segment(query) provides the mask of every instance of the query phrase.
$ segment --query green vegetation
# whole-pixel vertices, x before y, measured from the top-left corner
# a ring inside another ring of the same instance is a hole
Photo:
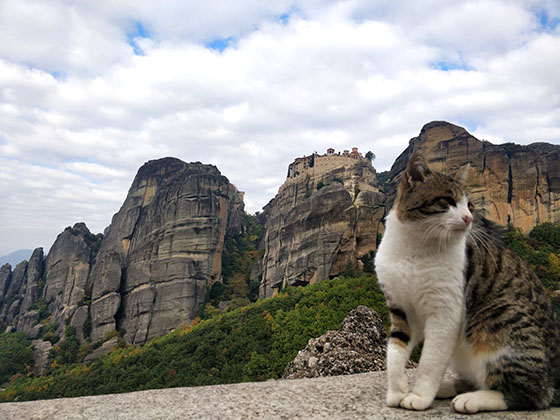
[[[511,158],[515,153],[526,151],[528,149],[527,146],[517,144],[509,142],[508,143],[504,143],[500,144],[500,146],[505,152],[507,156]]]
[[[372,161],[375,160],[376,157],[374,153],[370,151],[369,151],[365,154],[365,158],[369,160],[370,162],[374,162]]]
[[[280,377],[287,364],[310,340],[330,330],[339,328],[341,322],[353,308],[362,304],[373,307],[387,323],[388,316],[384,298],[373,275],[358,278],[339,278],[323,281],[311,286],[287,289],[275,297],[257,302],[177,330],[164,337],[157,338],[142,347],[132,346],[113,350],[108,356],[87,365],[73,364],[61,366],[53,362],[50,375],[39,377],[28,376],[14,379],[0,395],[0,401],[66,397],[179,386],[195,386],[261,380]],[[56,350],[56,356],[71,360],[74,356],[75,347],[70,343],[67,350]],[[67,328],[63,342],[72,338],[72,331]]]
[[[560,289],[560,224],[544,223],[535,227],[528,235],[524,235],[520,229],[516,228],[509,229],[506,235],[506,244],[513,250],[527,261],[550,292],[555,307],[560,314],[560,300],[552,292]]]
[[[31,341],[25,333],[19,332],[13,333],[5,333],[0,336],[0,384],[6,382],[13,375],[22,374],[25,372],[30,370],[33,363],[31,344]]]
[[[377,172],[377,179],[379,184],[383,190],[383,191],[388,192],[390,188],[390,171],[385,171],[381,172]]]
[[[73,326],[67,325],[64,331],[64,336],[60,344],[53,347],[50,354],[50,358],[58,365],[70,364],[78,361],[78,353],[80,348],[80,344],[76,334],[76,330]]]
[[[37,310],[37,317],[34,323],[34,325],[41,323],[43,320],[47,319],[50,314],[48,310],[49,301],[48,303],[46,299],[44,296],[40,297],[38,301],[30,306],[29,306],[28,310]]]
[[[202,318],[208,318],[217,312],[217,307],[220,302],[226,302],[229,310],[244,306],[258,299],[259,279],[250,280],[250,270],[257,261],[262,256],[262,252],[257,249],[258,244],[264,232],[264,227],[259,221],[257,215],[243,214],[243,220],[244,231],[239,234],[230,234],[226,236],[222,258],[222,270],[223,282],[217,282],[208,290],[204,307],[202,311]]]

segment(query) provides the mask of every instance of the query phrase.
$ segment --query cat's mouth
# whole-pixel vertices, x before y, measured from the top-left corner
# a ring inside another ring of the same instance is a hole
[[[470,224],[468,225],[457,225],[452,228],[452,230],[457,232],[461,232],[461,233],[469,231],[471,229],[471,225]]]
[[[460,221],[455,222],[451,228],[453,230],[455,230],[461,232],[466,232],[470,230],[472,226],[472,223],[473,219],[471,215],[463,215]]]

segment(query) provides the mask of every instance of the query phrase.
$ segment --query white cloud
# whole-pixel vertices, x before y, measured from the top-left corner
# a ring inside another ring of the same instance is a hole
[[[243,192],[248,211],[256,212],[273,197],[285,177],[288,164],[296,157],[329,148],[371,150],[376,154],[375,167],[386,171],[424,124],[432,120],[447,120],[464,126],[479,137],[499,141],[560,141],[560,80],[556,75],[560,59],[559,7],[552,1],[450,1],[396,2],[387,0],[299,1],[184,2],[180,1],[51,1],[4,0],[0,5],[0,192],[4,200],[0,210],[0,255],[17,249],[50,244],[64,227],[84,220],[95,233],[101,231],[121,204],[137,169],[147,160],[168,156],[214,164]],[[222,52],[206,47],[212,40],[232,39]]]

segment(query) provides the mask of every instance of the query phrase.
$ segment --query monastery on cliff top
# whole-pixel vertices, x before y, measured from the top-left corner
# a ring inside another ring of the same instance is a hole
[[[365,159],[359,151],[357,147],[353,147],[351,153],[348,149],[341,152],[335,153],[335,149],[331,148],[327,149],[327,153],[322,155],[315,153],[309,156],[297,158],[289,165],[287,179],[295,178],[302,174],[311,168],[321,171],[325,171],[335,169],[341,167],[353,166],[358,160]]]

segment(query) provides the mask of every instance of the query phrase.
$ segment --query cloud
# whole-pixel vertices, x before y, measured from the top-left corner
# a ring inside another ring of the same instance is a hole
[[[7,204],[0,207],[0,254],[40,245],[48,247],[64,227],[84,220],[95,233],[103,229],[120,206],[136,172],[145,161],[166,156],[214,164],[245,194],[246,209],[257,212],[274,196],[294,158],[332,147],[341,150],[356,146],[364,153],[370,150],[376,154],[375,167],[385,171],[427,121],[446,120],[462,125],[481,138],[524,143],[535,141],[560,142],[560,80],[556,75],[560,62],[559,9],[555,1],[456,1],[396,2],[384,0],[241,2],[123,1],[3,1],[0,5],[0,191]]]

